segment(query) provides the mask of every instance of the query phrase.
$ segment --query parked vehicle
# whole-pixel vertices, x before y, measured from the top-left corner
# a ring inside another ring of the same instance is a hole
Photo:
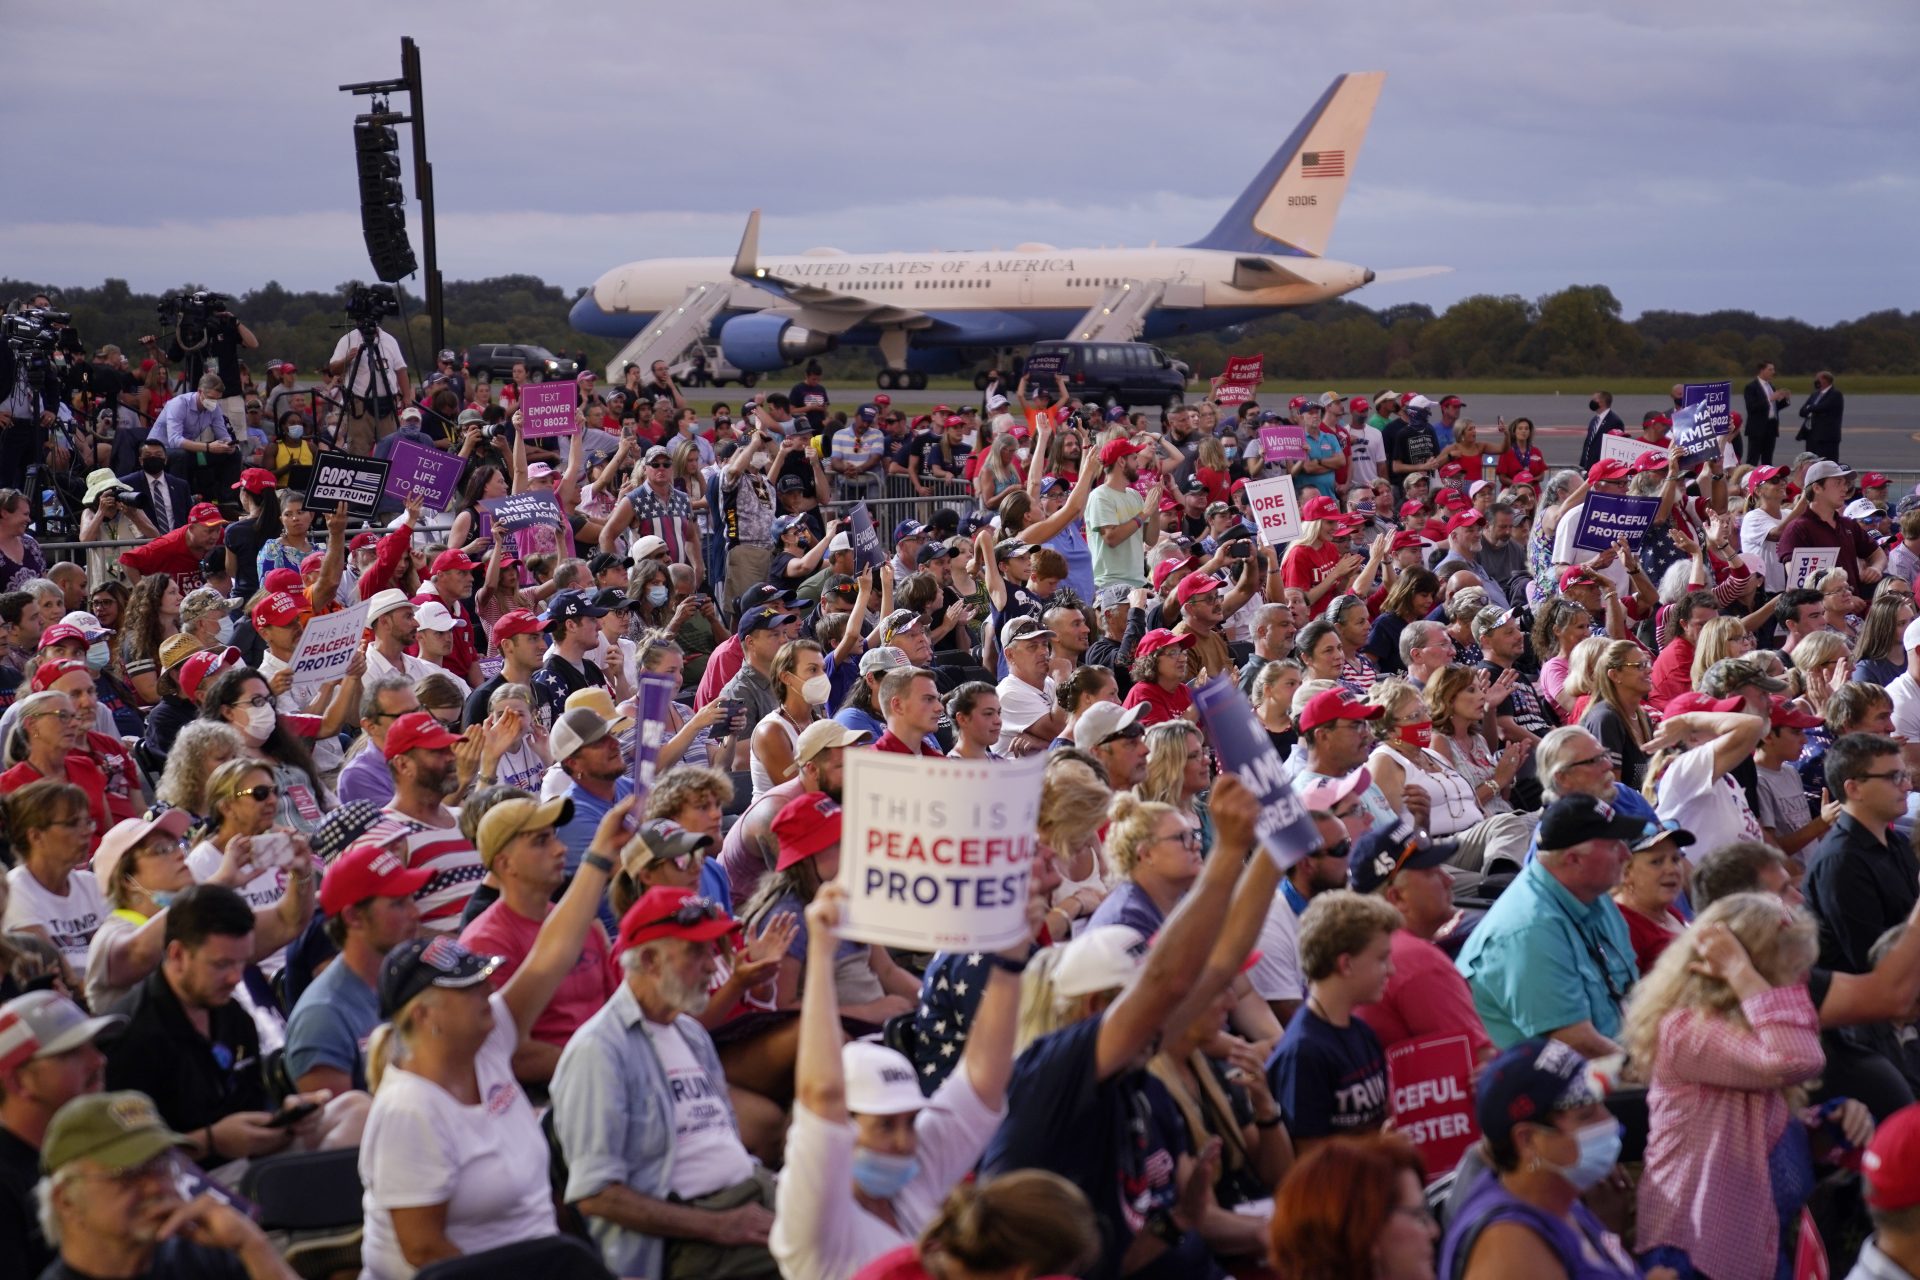
[[[1190,369],[1150,343],[1050,341],[1034,344],[1029,356],[1064,355],[1061,373],[1072,394],[1104,404],[1169,406],[1183,402]]]
[[[574,360],[559,356],[540,345],[530,344],[483,343],[470,345],[467,356],[467,370],[471,375],[487,374],[495,384],[510,380],[514,363],[526,363],[528,380],[535,382],[572,378],[580,369]]]
[[[684,387],[721,387],[732,381],[751,389],[759,380],[759,373],[743,371],[726,359],[722,346],[715,341],[696,345],[680,360],[669,367],[675,382]]]

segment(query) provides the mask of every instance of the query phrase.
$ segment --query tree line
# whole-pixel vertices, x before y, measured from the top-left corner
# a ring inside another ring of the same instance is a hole
[[[1604,285],[1574,285],[1531,301],[1517,295],[1474,295],[1437,312],[1419,303],[1374,309],[1342,298],[1223,331],[1174,336],[1159,343],[1203,375],[1221,370],[1229,353],[1264,352],[1268,377],[1325,381],[1342,378],[1395,380],[1564,376],[1746,377],[1761,360],[1773,360],[1785,376],[1805,376],[1824,368],[1839,374],[1920,374],[1920,312],[1883,311],[1827,326],[1733,309],[1702,314],[1653,310],[1627,321],[1613,292]],[[511,275],[445,284],[447,339],[455,349],[480,342],[532,342],[604,366],[621,344],[577,333],[567,323],[568,310],[585,289],[570,292],[533,276]],[[228,296],[261,343],[257,364],[277,355],[309,371],[330,354],[342,328],[349,281],[332,291],[290,291],[276,282]],[[0,278],[0,299],[10,301],[48,290],[91,348],[114,342],[130,352],[138,336],[156,331],[158,294],[134,292],[124,280],[55,288],[32,282]],[[431,363],[430,330],[419,294],[401,290],[408,323],[388,326],[413,344],[408,361]],[[828,377],[866,381],[875,366],[871,350],[850,348],[822,358]]]

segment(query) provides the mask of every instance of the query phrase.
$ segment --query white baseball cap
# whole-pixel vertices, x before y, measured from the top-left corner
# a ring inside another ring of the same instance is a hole
[[[369,627],[379,618],[398,609],[412,607],[412,602],[404,592],[396,588],[386,588],[377,593],[370,599],[367,621]]]
[[[915,1112],[925,1107],[929,1102],[920,1091],[913,1063],[901,1053],[875,1041],[850,1041],[841,1049],[846,1109],[853,1114],[894,1115]]]
[[[645,535],[634,542],[630,550],[631,563],[637,565],[645,560],[665,552],[667,544],[664,539],[657,535]]]
[[[1805,474],[1804,483],[1808,486],[1829,479],[1843,477],[1851,477],[1854,473],[1853,469],[1845,464],[1828,460],[1822,460],[1811,465]]]
[[[416,607],[416,622],[421,629],[438,632],[448,632],[455,628],[457,622],[444,603],[437,601],[431,601]]]
[[[1052,982],[1056,996],[1071,998],[1127,987],[1144,966],[1149,941],[1137,930],[1127,925],[1108,925],[1088,929],[1063,946],[1061,957],[1054,966]]]
[[[1855,499],[1845,507],[1842,514],[1847,518],[1857,520],[1874,518],[1882,514],[1882,509],[1869,499],[1863,497]]]
[[[1915,649],[1920,647],[1920,617],[1908,624],[1903,634],[1903,648],[1910,652]]]
[[[1085,708],[1075,722],[1073,738],[1074,746],[1081,750],[1090,750],[1137,724],[1147,710],[1147,704],[1141,701],[1129,710],[1109,700],[1103,700]]]
[[[852,550],[850,536],[844,531],[835,534],[829,542],[826,554],[833,555]]]

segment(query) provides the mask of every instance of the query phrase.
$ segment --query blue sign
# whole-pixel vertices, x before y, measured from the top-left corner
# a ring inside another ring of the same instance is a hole
[[[1266,731],[1231,674],[1223,674],[1196,687],[1191,695],[1203,730],[1217,754],[1222,767],[1235,774],[1259,799],[1261,807],[1255,830],[1257,844],[1284,870],[1325,844],[1314,822],[1283,774],[1282,763]]]
[[[1658,496],[1641,497],[1595,493],[1590,493],[1585,498],[1580,527],[1573,541],[1573,548],[1597,553],[1612,549],[1620,537],[1625,537],[1630,548],[1637,552],[1658,511],[1661,500]]]
[[[856,572],[862,572],[885,563],[887,556],[881,544],[880,536],[869,509],[864,501],[853,504],[849,512],[849,539],[856,557]]]
[[[1055,352],[1029,356],[1023,366],[1023,372],[1029,381],[1029,389],[1054,393],[1052,379],[1062,374],[1066,357],[1065,353]]]
[[[1731,382],[1724,381],[1704,384],[1683,384],[1682,406],[1695,409],[1697,418],[1705,420],[1714,437],[1725,437],[1731,432]],[[1678,436],[1678,418],[1676,414],[1674,435]]]
[[[640,677],[632,779],[635,805],[630,816],[632,826],[636,828],[654,779],[659,749],[668,739],[669,715],[676,683],[670,676],[646,673]]]
[[[1712,460],[1720,454],[1720,434],[1715,432],[1710,419],[1701,405],[1690,405],[1675,410],[1671,416],[1671,441],[1681,449],[1681,459],[1684,464],[1691,466]]]

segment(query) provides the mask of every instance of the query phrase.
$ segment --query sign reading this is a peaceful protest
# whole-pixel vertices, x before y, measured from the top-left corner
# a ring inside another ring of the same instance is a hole
[[[1787,567],[1787,581],[1791,588],[1808,587],[1829,571],[1836,567],[1839,553],[1838,548],[1829,547],[1825,548],[1804,547],[1794,550]]]
[[[305,624],[290,663],[293,678],[292,693],[304,702],[326,681],[341,678],[358,648],[370,606],[369,601],[362,601],[350,608],[330,613],[313,615]]]

